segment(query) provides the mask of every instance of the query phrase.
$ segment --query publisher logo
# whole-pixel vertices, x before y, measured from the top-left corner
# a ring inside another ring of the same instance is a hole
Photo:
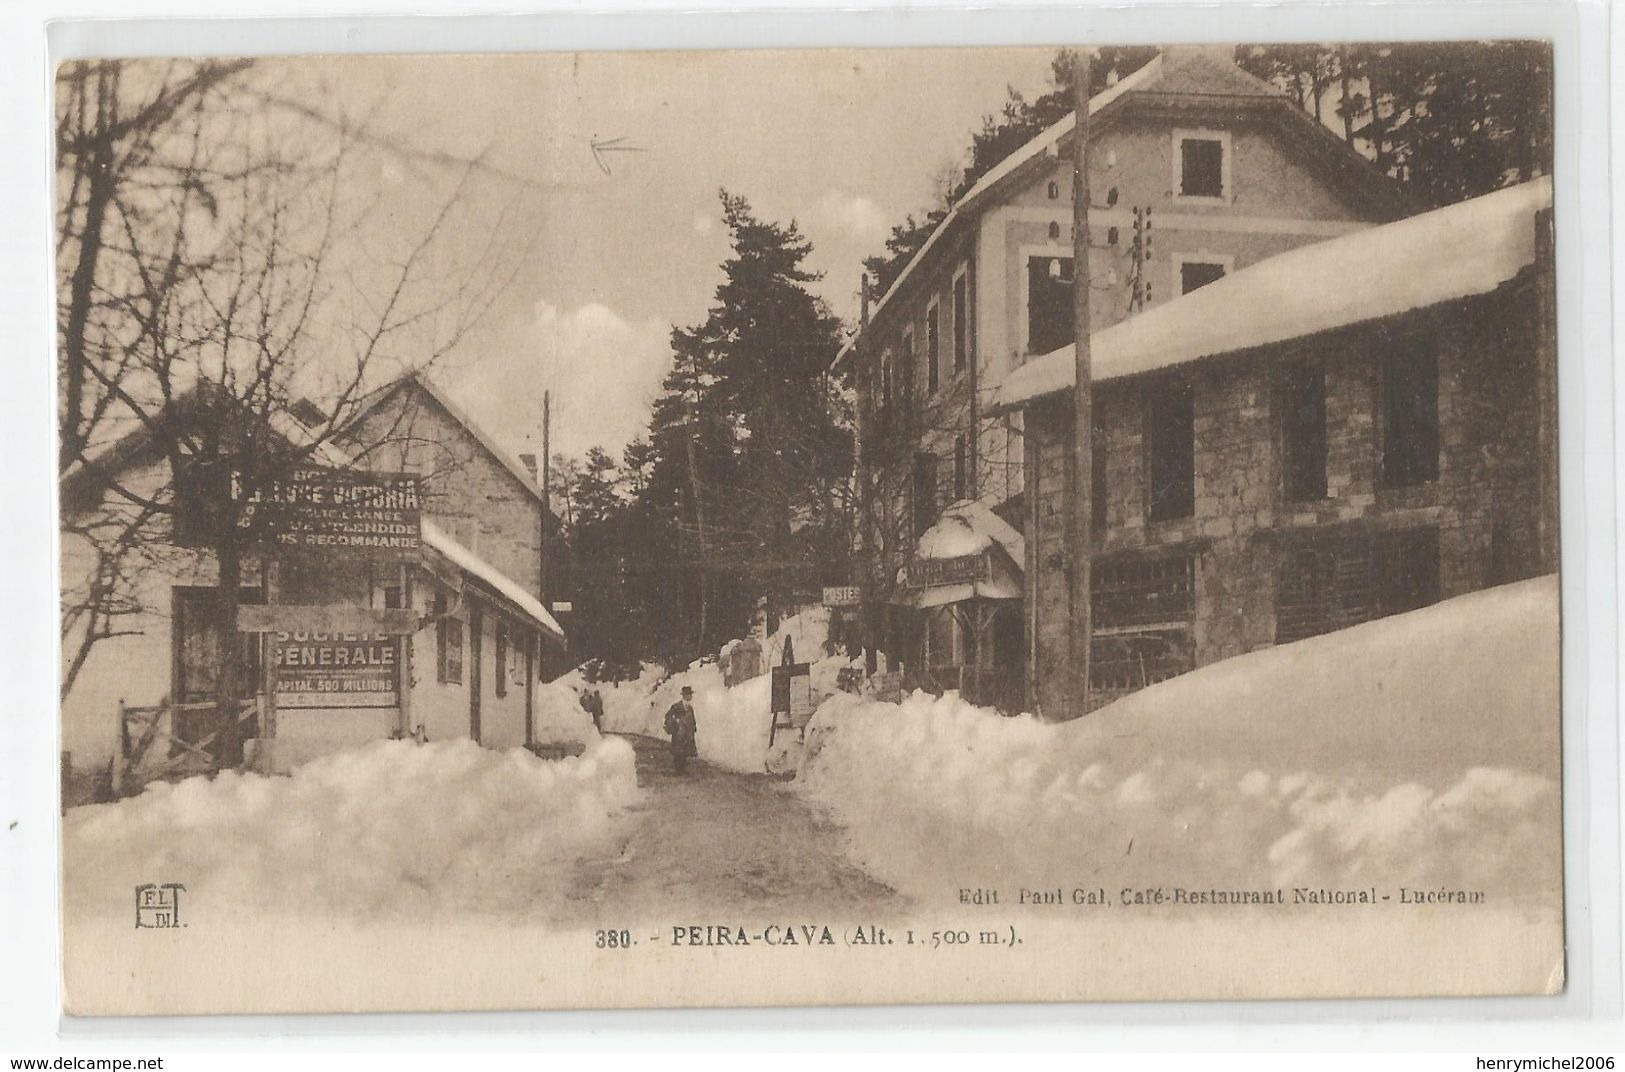
[[[163,929],[180,927],[184,925],[181,921],[180,910],[181,893],[185,890],[185,886],[178,883],[144,884],[135,888],[137,929]]]

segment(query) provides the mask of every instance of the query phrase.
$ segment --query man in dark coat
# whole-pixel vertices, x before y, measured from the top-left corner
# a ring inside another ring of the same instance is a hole
[[[670,738],[675,774],[685,774],[688,757],[697,755],[696,739],[697,723],[692,701],[693,689],[689,686],[684,686],[681,691],[681,699],[670,708],[665,716],[664,727]]]

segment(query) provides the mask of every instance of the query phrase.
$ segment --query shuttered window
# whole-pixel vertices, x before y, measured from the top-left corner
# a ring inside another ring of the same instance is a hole
[[[933,304],[928,307],[926,317],[926,350],[928,390],[934,392],[940,388],[940,324],[939,307]]]
[[[1089,685],[1093,692],[1124,693],[1186,672],[1194,667],[1193,635],[1195,560],[1190,554],[1122,555],[1099,559],[1091,569],[1091,612],[1093,623]]]
[[[1194,404],[1192,386],[1184,379],[1174,378],[1149,386],[1146,396],[1146,412],[1149,471],[1148,506],[1150,520],[1159,521],[1190,517],[1194,511]]]
[[[1288,502],[1301,502],[1323,499],[1327,492],[1327,438],[1325,376],[1322,366],[1309,362],[1294,362],[1283,367],[1281,387],[1282,463],[1283,495]]]
[[[1283,548],[1278,565],[1277,588],[1276,643],[1287,643],[1436,603],[1440,597],[1438,530],[1430,527],[1391,532],[1303,538]]]
[[[1391,355],[1384,365],[1382,396],[1382,471],[1384,485],[1391,488],[1412,486],[1437,479],[1439,472],[1438,366],[1436,353],[1425,340],[1414,340]]]
[[[968,362],[969,336],[967,289],[967,280],[965,276],[961,276],[954,280],[952,295],[954,364],[955,374],[964,371]]]
[[[933,454],[922,452],[914,455],[912,481],[912,517],[915,537],[923,535],[936,518],[937,457]]]
[[[437,682],[446,683],[461,684],[463,679],[463,624],[459,619],[444,616],[446,612],[446,603],[444,594],[436,594],[434,602],[434,613],[439,616],[436,626]]]
[[[1028,341],[1027,350],[1029,354],[1046,354],[1074,342],[1073,260],[1069,258],[1031,257],[1028,261]]]
[[[1181,181],[1180,196],[1221,198],[1224,194],[1223,182],[1224,144],[1218,139],[1187,137],[1179,141],[1181,160]]]

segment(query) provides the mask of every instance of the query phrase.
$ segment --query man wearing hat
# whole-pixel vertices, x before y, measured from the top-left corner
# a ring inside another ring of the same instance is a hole
[[[674,773],[681,775],[685,773],[688,757],[697,755],[696,741],[697,723],[692,700],[693,688],[685,685],[681,690],[681,699],[667,711],[664,721],[664,727],[671,739]]]

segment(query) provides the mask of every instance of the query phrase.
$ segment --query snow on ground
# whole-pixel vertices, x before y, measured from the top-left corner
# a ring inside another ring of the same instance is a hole
[[[604,700],[603,731],[669,739],[664,727],[665,713],[680,699],[683,686],[693,687],[697,727],[696,745],[702,760],[726,769],[750,773],[793,767],[795,743],[781,737],[769,748],[771,681],[769,668],[780,663],[787,639],[798,662],[810,662],[814,702],[820,702],[836,692],[839,671],[857,662],[841,654],[827,655],[830,615],[829,607],[813,604],[784,619],[762,645],[762,675],[725,688],[722,667],[716,659],[695,660],[687,668],[666,676],[658,665],[646,662],[638,679],[614,683],[589,683],[580,667],[561,677],[553,684],[578,698],[588,690],[596,689]],[[722,658],[741,641],[733,639],[720,650]]]
[[[621,813],[639,798],[632,750],[625,740],[598,741],[582,757],[546,762],[520,749],[498,752],[465,740],[437,742],[383,741],[313,760],[283,778],[233,772],[151,785],[137,798],[70,810],[63,823],[65,899],[69,914],[82,919],[129,908],[130,891],[144,882],[179,882],[198,904],[272,913],[289,908],[318,919],[335,915],[371,918],[403,913],[509,912],[556,895],[570,879],[575,859],[613,840]]]
[[[579,695],[566,684],[556,681],[538,685],[535,692],[534,741],[540,745],[592,745],[600,740],[600,734],[593,724],[591,716],[580,704]]]
[[[1071,724],[1002,717],[957,699],[916,693],[898,706],[836,695],[815,716],[797,785],[848,827],[859,861],[878,878],[930,902],[972,885],[1090,886],[1172,885],[1244,889],[1309,885],[1473,889],[1526,899],[1558,889],[1560,841],[1557,583],[1550,577],[1468,595],[1416,612],[1225,661],[1139,692]]]

